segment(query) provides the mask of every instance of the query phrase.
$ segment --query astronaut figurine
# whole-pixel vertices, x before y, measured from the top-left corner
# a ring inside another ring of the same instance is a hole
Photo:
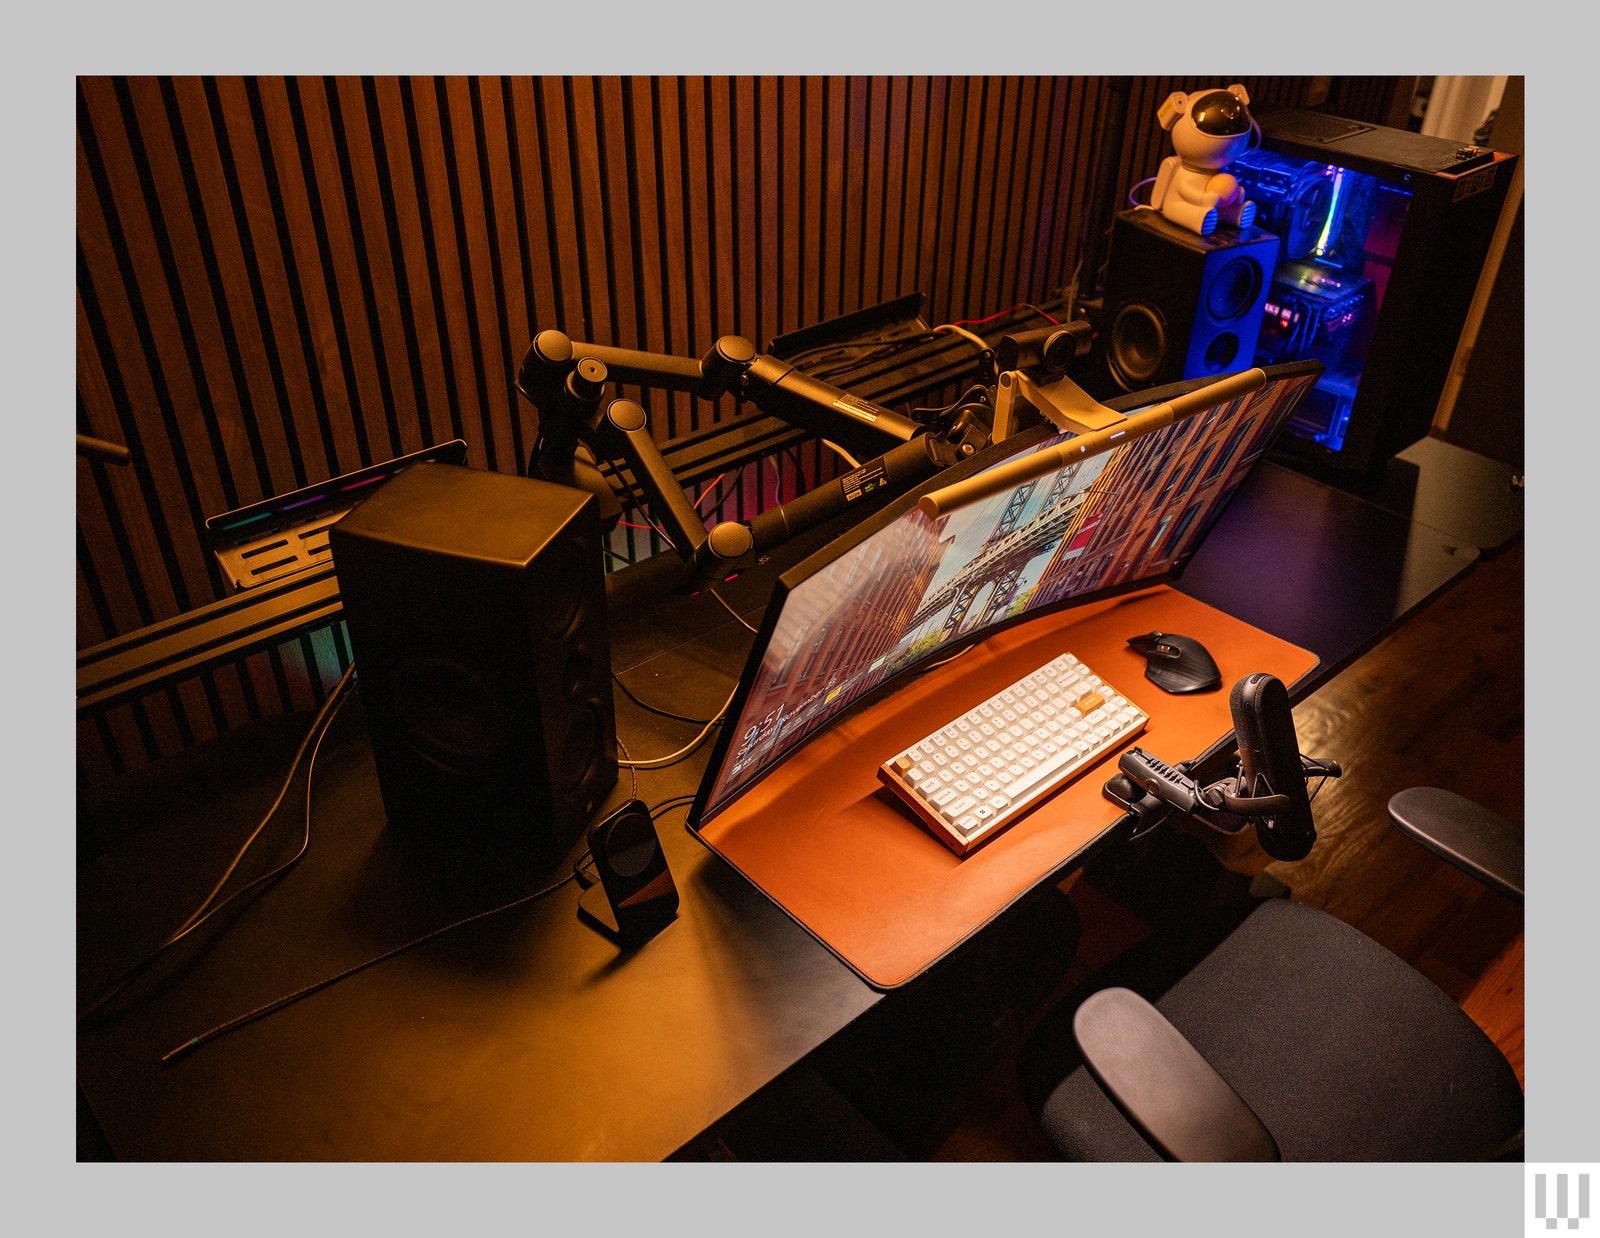
[[[1238,180],[1223,171],[1251,142],[1254,125],[1247,106],[1248,97],[1244,86],[1238,84],[1193,94],[1173,92],[1157,110],[1161,128],[1170,131],[1175,154],[1162,160],[1149,204],[1173,223],[1202,236],[1210,235],[1220,221],[1242,229],[1253,224],[1257,204],[1247,200]]]

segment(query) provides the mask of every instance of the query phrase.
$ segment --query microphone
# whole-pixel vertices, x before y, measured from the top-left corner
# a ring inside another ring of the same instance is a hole
[[[1140,747],[1132,747],[1119,757],[1119,775],[1106,783],[1106,797],[1146,819],[1156,805],[1183,813],[1224,832],[1234,833],[1251,823],[1263,850],[1277,860],[1297,860],[1309,853],[1316,836],[1306,784],[1308,776],[1339,777],[1342,772],[1338,762],[1307,758],[1300,753],[1286,689],[1275,676],[1257,672],[1236,682],[1229,701],[1240,758],[1237,775],[1203,787],[1189,774],[1186,765],[1171,767]],[[1130,799],[1129,785],[1143,794]]]
[[[1235,684],[1229,700],[1239,752],[1239,773],[1231,793],[1237,802],[1268,799],[1272,806],[1244,811],[1255,824],[1258,840],[1268,854],[1279,860],[1297,860],[1309,853],[1316,836],[1306,785],[1306,773],[1299,750],[1292,713],[1284,685],[1274,675],[1258,672],[1246,676]]]
[[[750,567],[767,552],[849,510],[870,512],[959,461],[961,449],[934,434],[922,434],[865,463],[745,522],[722,522],[712,528],[702,543],[695,547],[691,573],[691,586],[701,586]]]

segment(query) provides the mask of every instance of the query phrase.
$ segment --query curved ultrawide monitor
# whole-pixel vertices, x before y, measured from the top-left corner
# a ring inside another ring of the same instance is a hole
[[[882,694],[911,674],[1019,620],[1176,578],[1252,467],[1263,455],[1323,369],[1315,361],[1270,367],[1259,390],[1212,405],[1152,433],[1078,460],[932,519],[916,505],[922,495],[1074,438],[1044,425],[1013,436],[901,498],[779,577],[690,815],[691,826],[712,817],[856,703]],[[1129,415],[1213,383],[1200,379],[1117,399],[1107,406]]]

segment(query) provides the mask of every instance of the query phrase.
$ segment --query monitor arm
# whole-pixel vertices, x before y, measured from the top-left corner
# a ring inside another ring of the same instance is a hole
[[[983,445],[973,440],[979,424],[987,442],[987,423],[967,414],[955,444],[943,437],[924,443],[928,427],[801,372],[786,361],[759,353],[741,336],[722,336],[701,360],[577,342],[555,329],[536,334],[518,370],[517,389],[539,412],[539,433],[529,457],[527,474],[589,490],[599,497],[603,526],[610,529],[621,516],[621,503],[598,467],[600,458],[628,464],[650,511],[676,552],[694,567],[694,576],[704,581],[748,565],[760,552],[844,510],[855,491],[897,493]],[[646,411],[633,400],[604,398],[608,381],[687,393],[706,400],[732,393],[767,413],[870,460],[850,474],[858,483],[842,490],[835,481],[759,518],[759,537],[751,525],[719,525],[709,540],[704,523],[667,464],[651,432]]]

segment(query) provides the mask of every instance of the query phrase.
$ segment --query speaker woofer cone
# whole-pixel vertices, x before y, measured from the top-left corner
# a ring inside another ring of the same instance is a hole
[[[442,770],[460,776],[478,775],[502,763],[510,736],[510,718],[495,689],[462,663],[439,657],[415,659],[401,667],[394,677],[394,709],[401,735],[412,750]]]
[[[1239,317],[1254,307],[1263,286],[1263,272],[1260,264],[1252,258],[1238,257],[1227,262],[1220,267],[1206,292],[1206,307],[1212,319],[1221,322]]]
[[[582,701],[593,696],[594,660],[588,648],[580,644],[578,648],[571,650],[564,663],[561,682],[564,695],[571,701]]]
[[[1117,312],[1111,325],[1108,361],[1114,377],[1128,391],[1149,385],[1162,366],[1167,354],[1168,340],[1165,322],[1158,311],[1142,303],[1135,302],[1121,307]]]
[[[542,583],[539,609],[541,632],[550,641],[563,641],[574,633],[583,614],[585,572],[587,568],[587,545],[579,539],[553,547],[547,555],[547,572]]]
[[[1222,331],[1209,342],[1203,355],[1203,363],[1209,373],[1219,374],[1229,371],[1234,364],[1240,350],[1240,340],[1232,331]]]

